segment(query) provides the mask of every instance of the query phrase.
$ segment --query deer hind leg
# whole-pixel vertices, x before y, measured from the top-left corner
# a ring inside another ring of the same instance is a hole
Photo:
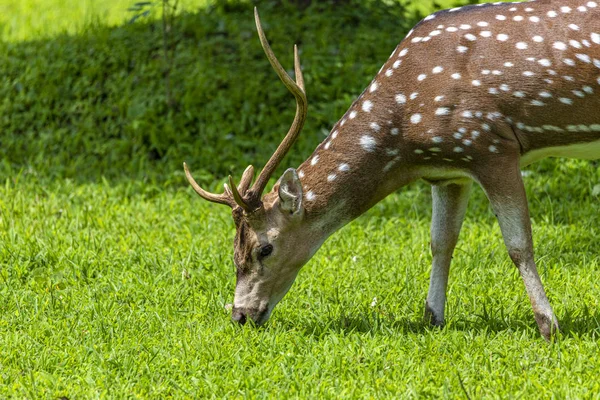
[[[472,182],[462,184],[451,184],[444,186],[436,185],[432,186],[433,208],[433,213],[431,229],[431,248],[433,259],[429,288],[425,308],[425,319],[433,325],[440,326],[444,324],[444,313],[450,264],[465,214]]]
[[[559,330],[558,323],[548,299],[538,273],[534,259],[531,225],[525,189],[517,162],[506,165],[495,164],[493,170],[485,171],[484,176],[478,176],[479,182],[486,193],[499,222],[505,244],[512,260],[518,269],[521,275],[532,306],[535,318],[541,333],[546,340],[550,340],[553,334]]]

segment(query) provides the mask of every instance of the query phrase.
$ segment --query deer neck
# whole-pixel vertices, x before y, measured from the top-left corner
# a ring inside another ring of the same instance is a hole
[[[409,144],[404,142],[401,132],[403,113],[397,109],[376,108],[370,101],[364,101],[362,95],[351,107],[345,115],[334,127],[328,136],[297,170],[304,190],[304,203],[307,223],[315,229],[328,235],[362,214],[385,197],[397,189],[418,178],[418,173],[410,164],[403,162],[403,146],[409,148]],[[380,100],[386,101],[386,96],[382,92]],[[374,83],[366,90],[371,90],[378,84]]]

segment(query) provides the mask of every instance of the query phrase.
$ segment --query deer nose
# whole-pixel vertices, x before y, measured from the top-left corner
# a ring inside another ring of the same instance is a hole
[[[246,314],[242,311],[234,308],[232,311],[232,320],[242,325],[244,325],[246,322],[247,318]]]

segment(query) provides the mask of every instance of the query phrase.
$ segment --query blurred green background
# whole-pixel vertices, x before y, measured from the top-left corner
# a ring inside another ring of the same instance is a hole
[[[257,40],[251,8],[258,5],[268,37],[282,64],[291,70],[293,43],[299,43],[309,99],[309,118],[302,135],[281,168],[295,166],[308,156],[366,85],[412,25],[431,11],[464,3],[460,1],[273,1],[228,1],[188,0],[163,2],[47,0],[4,0],[0,5],[0,89],[1,175],[8,176],[20,171],[54,179],[99,180],[142,179],[165,183],[183,184],[181,162],[187,159],[203,185],[232,173],[236,176],[250,163],[258,167],[267,160],[289,127],[294,113],[294,101],[272,71]],[[177,7],[163,9],[163,3]]]

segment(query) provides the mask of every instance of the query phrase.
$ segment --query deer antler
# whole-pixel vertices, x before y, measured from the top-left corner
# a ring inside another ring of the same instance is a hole
[[[206,191],[202,189],[192,176],[186,163],[184,161],[183,165],[186,176],[188,181],[193,188],[199,196],[208,201],[216,203],[228,205],[233,208],[236,203],[234,202],[230,192],[226,186],[225,189],[225,193],[219,195],[212,193]]]
[[[230,187],[226,183],[224,186],[224,193],[220,195],[208,192],[202,189],[192,176],[186,163],[183,163],[185,173],[188,181],[199,196],[208,201],[216,203],[228,205],[233,208],[238,205],[246,211],[251,211],[252,207],[245,201],[239,193],[245,193],[250,185],[252,179],[254,175],[254,169],[252,165],[248,166],[244,172],[239,186],[237,188],[233,182],[233,178],[229,176]]]
[[[256,6],[254,10],[257,31],[264,51],[271,65],[283,83],[294,96],[296,99],[296,113],[291,127],[283,140],[262,170],[253,186],[249,191],[247,195],[251,203],[259,201],[265,187],[272,174],[293,144],[301,130],[304,124],[307,113],[307,98],[305,93],[304,80],[301,69],[300,64],[297,46],[294,46],[294,64],[296,81],[292,80],[275,56],[267,40],[262,27]]]
[[[250,188],[254,174],[254,169],[250,164],[243,173],[239,187],[234,184],[233,178],[229,175],[229,186],[225,183],[225,192],[219,195],[207,192],[200,187],[192,176],[184,161],[184,168],[187,179],[197,193],[206,200],[217,203],[228,205],[233,208],[237,205],[247,212],[253,211],[261,206],[261,196],[269,179],[293,144],[300,132],[305,122],[307,111],[307,101],[304,84],[304,79],[301,70],[297,46],[294,46],[294,65],[296,81],[291,78],[276,58],[265,36],[256,6],[254,10],[257,31],[264,51],[271,65],[283,83],[296,98],[296,113],[292,125],[285,137],[260,173],[252,188]]]

